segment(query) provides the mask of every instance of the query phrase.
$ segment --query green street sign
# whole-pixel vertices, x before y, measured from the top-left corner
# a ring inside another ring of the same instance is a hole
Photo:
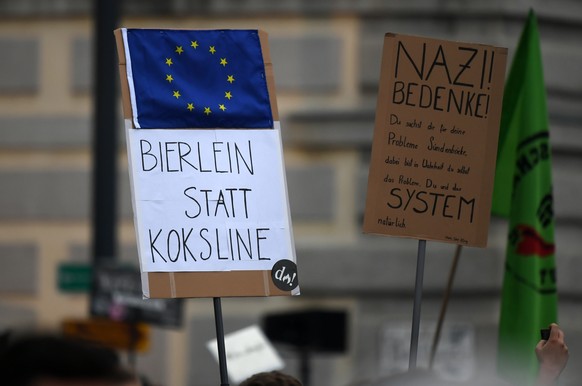
[[[92,273],[92,267],[86,263],[61,263],[58,268],[57,278],[58,288],[61,292],[72,293],[88,293],[91,287]]]

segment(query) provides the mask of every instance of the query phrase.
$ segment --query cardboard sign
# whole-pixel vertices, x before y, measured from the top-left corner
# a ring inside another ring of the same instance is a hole
[[[226,358],[228,363],[229,377],[234,383],[239,383],[257,373],[283,369],[284,363],[272,345],[267,339],[258,326],[254,325],[225,336],[225,340]],[[207,342],[207,348],[218,362],[217,339]]]
[[[192,31],[184,30],[138,30],[122,29],[115,31],[118,49],[133,205],[144,297],[154,298],[299,295],[296,273],[295,252],[288,203],[280,130],[275,96],[274,79],[266,35],[263,31],[223,30]],[[238,55],[236,49],[247,50],[238,43],[230,54],[226,47],[241,36],[252,54],[258,53],[259,59],[247,66],[245,55]],[[280,262],[285,264],[286,274],[275,275],[281,269]]]
[[[90,309],[93,316],[106,317],[114,321],[131,323],[142,322],[164,327],[181,327],[183,318],[183,299],[144,299],[141,290],[141,275],[139,270],[131,267],[98,267],[94,275],[90,303]]]
[[[507,49],[484,45],[455,42],[392,34],[385,34],[381,72],[363,228],[363,232],[441,241],[471,246],[486,247],[494,175]]]

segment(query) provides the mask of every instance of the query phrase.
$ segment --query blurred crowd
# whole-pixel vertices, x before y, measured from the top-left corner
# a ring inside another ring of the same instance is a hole
[[[116,351],[92,342],[69,338],[55,334],[43,333],[13,333],[7,332],[0,337],[0,376],[2,385],[19,386],[153,386],[147,379],[136,374],[126,367]],[[559,376],[565,367],[569,357],[568,348],[565,342],[564,333],[557,324],[551,324],[549,338],[540,340],[534,349],[539,362],[539,370],[536,386],[556,386]],[[440,380],[435,372],[425,369],[416,369],[408,372],[374,380],[350,383],[354,386],[414,386],[425,385],[438,386],[451,385],[451,382]],[[256,374],[242,382],[239,386],[302,386],[301,382],[293,376],[277,371]],[[488,384],[503,385],[503,381],[497,379]]]

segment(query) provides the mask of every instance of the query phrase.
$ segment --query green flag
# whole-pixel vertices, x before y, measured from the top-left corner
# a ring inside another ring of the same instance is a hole
[[[500,375],[520,385],[532,384],[538,368],[534,348],[540,337],[540,330],[557,321],[557,300],[555,270],[554,224],[551,169],[551,150],[549,138],[547,109],[538,29],[535,14],[531,10],[520,39],[505,88],[504,95],[492,212],[509,218],[509,225],[499,327],[498,370]]]

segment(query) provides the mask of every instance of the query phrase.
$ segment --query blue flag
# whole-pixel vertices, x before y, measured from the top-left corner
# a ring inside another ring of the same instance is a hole
[[[273,128],[273,120],[258,30],[177,30],[125,29],[124,33],[126,60],[135,128]]]

